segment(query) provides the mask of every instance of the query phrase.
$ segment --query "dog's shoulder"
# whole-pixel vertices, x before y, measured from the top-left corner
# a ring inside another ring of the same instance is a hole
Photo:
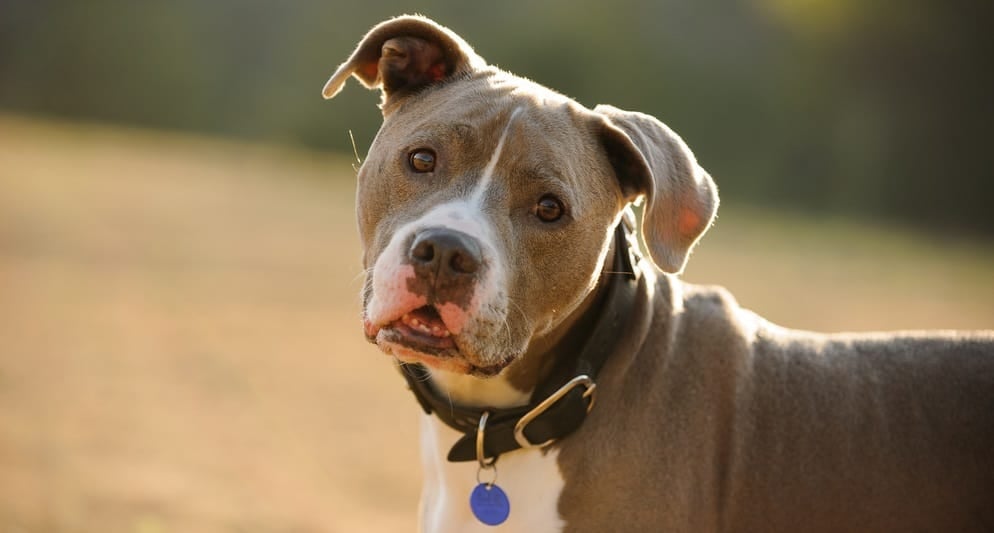
[[[657,283],[657,287],[666,287],[658,292],[669,296],[669,318],[673,323],[673,327],[678,328],[679,332],[692,338],[705,337],[724,344],[735,343],[733,337],[745,341],[755,336],[757,328],[763,327],[763,321],[758,315],[741,307],[734,295],[725,287],[718,285],[700,285],[684,282],[672,276],[663,275]]]
[[[662,274],[653,282],[652,326],[644,346],[648,358],[668,360],[672,363],[709,365],[743,357],[750,351],[758,332],[766,328],[766,322],[757,315],[741,307],[731,292],[722,286],[690,284],[672,275]]]

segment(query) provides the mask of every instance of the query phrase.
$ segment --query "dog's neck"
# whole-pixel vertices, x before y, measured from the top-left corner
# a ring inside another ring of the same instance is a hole
[[[432,382],[438,391],[448,396],[453,403],[465,406],[505,408],[514,407],[528,404],[537,386],[545,381],[555,372],[562,368],[571,366],[569,359],[577,355],[575,336],[585,337],[585,332],[575,330],[585,330],[592,318],[588,312],[601,297],[610,275],[615,275],[614,266],[616,239],[612,238],[605,254],[598,277],[597,285],[571,314],[548,333],[534,339],[524,355],[494,378],[483,378],[439,370],[430,370]]]

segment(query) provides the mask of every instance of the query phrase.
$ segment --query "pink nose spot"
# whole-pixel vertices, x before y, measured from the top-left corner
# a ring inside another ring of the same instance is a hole
[[[409,265],[398,265],[397,267],[382,275],[375,289],[377,304],[370,306],[371,315],[367,318],[374,326],[381,325],[397,319],[410,310],[418,308],[427,304],[427,300],[425,296],[413,293],[408,288],[408,282],[416,277],[413,267]]]
[[[411,294],[408,288],[408,282],[417,276],[412,265],[402,264],[389,269],[385,269],[381,272],[380,289],[391,295]]]
[[[449,303],[436,306],[439,315],[449,331],[455,335],[459,334],[469,318],[469,313],[461,307],[455,304]],[[470,308],[476,307],[471,305]]]
[[[363,326],[364,332],[367,337],[373,337],[378,333],[379,329],[370,319],[367,318],[363,320]]]

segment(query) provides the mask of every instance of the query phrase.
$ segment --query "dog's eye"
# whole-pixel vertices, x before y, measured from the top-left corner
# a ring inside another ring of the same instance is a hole
[[[420,149],[412,152],[409,157],[409,162],[410,166],[415,172],[422,173],[432,172],[434,170],[435,166],[436,157],[433,151],[426,149]]]
[[[548,194],[541,197],[536,204],[534,210],[535,215],[542,221],[549,223],[559,220],[563,215],[564,211],[564,207],[562,203],[557,197]]]

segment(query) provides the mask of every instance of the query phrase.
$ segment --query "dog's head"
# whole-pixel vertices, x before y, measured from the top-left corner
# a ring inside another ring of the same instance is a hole
[[[691,248],[711,223],[718,204],[715,186],[680,138],[655,118],[606,106],[589,109],[549,89],[489,66],[456,34],[423,17],[405,16],[375,26],[325,85],[324,96],[331,99],[353,75],[369,88],[381,88],[384,121],[358,174],[358,220],[367,274],[363,295],[365,333],[370,340],[402,361],[423,363],[432,368],[480,376],[493,376],[523,355],[536,341],[561,331],[578,315],[600,278],[615,226],[629,203],[646,198],[642,225],[649,258],[661,270],[672,273],[681,271]]]

